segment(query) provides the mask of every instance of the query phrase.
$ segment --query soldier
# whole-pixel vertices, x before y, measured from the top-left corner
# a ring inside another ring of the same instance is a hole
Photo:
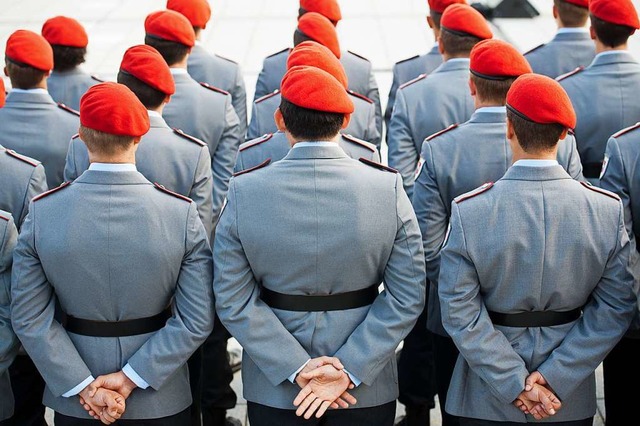
[[[592,0],[589,5],[591,14],[591,35],[595,42],[597,55],[591,65],[560,77],[558,79],[569,95],[575,108],[578,119],[575,131],[585,176],[591,183],[598,184],[607,141],[609,137],[620,129],[633,125],[640,116],[640,103],[630,101],[628,97],[630,93],[640,93],[640,65],[632,55],[626,51],[628,39],[640,26],[637,13],[631,0],[610,1],[606,0]]]
[[[553,13],[558,29],[556,36],[548,44],[543,44],[524,54],[535,73],[542,74],[554,78],[580,67],[589,66],[595,55],[595,48],[590,36],[589,31],[585,26],[589,16],[589,0],[554,0]]]
[[[129,89],[117,83],[102,83],[89,89],[81,100],[81,138],[87,145],[92,166],[77,179],[35,198],[21,232],[15,254],[11,296],[12,322],[14,329],[47,381],[44,403],[54,410],[56,426],[95,424],[75,396],[79,394],[95,414],[94,389],[109,388],[128,400],[123,419],[144,419],[144,425],[189,425],[189,407],[191,401],[186,360],[211,331],[213,323],[213,302],[211,288],[205,283],[212,278],[211,254],[207,237],[194,202],[148,181],[135,169],[135,152],[140,139],[149,129],[149,117],[146,109]],[[64,313],[62,323],[53,320],[56,301]],[[94,375],[112,373],[94,380]]]
[[[78,113],[61,104],[56,104],[47,91],[47,78],[53,66],[53,55],[51,47],[42,36],[27,30],[18,30],[11,35],[7,41],[5,57],[5,72],[11,80],[12,88],[5,105],[0,111],[0,145],[42,162],[46,172],[48,187],[56,187],[62,183],[64,164],[69,140],[78,130]]]
[[[57,16],[46,21],[41,29],[42,36],[48,41],[52,48],[54,57],[54,67],[47,81],[49,92],[54,100],[64,104],[73,109],[78,110],[81,96],[92,86],[100,82],[100,79],[85,72],[79,66],[85,62],[85,56],[87,52],[88,36],[84,28],[77,20],[63,16]]]
[[[385,112],[385,122],[388,128],[395,102],[396,92],[400,86],[418,77],[422,74],[429,74],[442,64],[442,56],[439,50],[439,46],[438,42],[440,31],[440,20],[445,9],[450,5],[456,3],[467,4],[466,0],[428,0],[429,8],[429,15],[426,16],[427,22],[433,33],[435,42],[430,51],[424,54],[411,57],[398,62],[393,67],[393,78],[391,87]]]
[[[354,107],[341,83],[325,71],[311,67],[293,67],[286,73],[282,86],[282,103],[276,118],[294,145],[285,159],[272,165],[237,175],[231,182],[228,201],[217,228],[214,250],[216,262],[214,286],[220,318],[244,348],[243,369],[244,395],[248,402],[249,420],[252,426],[302,424],[298,417],[325,416],[323,425],[387,425],[393,422],[397,395],[395,349],[414,324],[424,305],[424,263],[419,231],[414,214],[399,177],[394,171],[377,163],[351,160],[336,144],[340,128],[345,126]],[[324,412],[333,400],[342,407],[355,403],[354,409]],[[296,232],[274,232],[277,223]],[[378,296],[378,286],[384,280],[385,291]],[[344,394],[351,382],[353,396]],[[292,400],[299,410],[292,410]],[[319,424],[317,417],[309,424]]]
[[[507,98],[507,135],[512,149],[514,164],[496,184],[489,183],[453,201],[449,235],[442,252],[439,285],[443,325],[460,351],[447,397],[446,412],[461,417],[461,426],[522,424],[553,415],[549,425],[592,425],[596,409],[595,369],[624,333],[637,309],[633,278],[629,265],[631,246],[624,228],[624,214],[620,199],[611,193],[572,179],[557,163],[557,144],[576,123],[576,117],[569,98],[559,84],[546,76],[531,74],[518,78],[510,89]],[[534,401],[543,401],[550,396],[544,410]],[[582,266],[567,271],[568,264]],[[542,398],[536,392],[553,393]],[[527,232],[508,232],[516,228]]]
[[[246,135],[247,127],[247,104],[245,84],[241,68],[236,62],[215,54],[211,54],[205,49],[200,40],[204,29],[211,18],[211,9],[207,0],[167,0],[167,9],[176,11],[184,15],[191,22],[196,36],[196,40],[188,59],[188,72],[197,82],[203,82],[226,91],[231,95],[233,108],[238,116],[242,135]]]
[[[442,14],[439,47],[443,55],[444,63],[428,76],[424,75],[402,86],[398,90],[393,113],[388,131],[388,164],[399,171],[403,178],[405,190],[410,197],[423,141],[426,137],[455,123],[467,121],[474,110],[472,98],[468,88],[469,72],[469,54],[474,45],[482,40],[492,38],[491,29],[480,13],[470,6],[463,4],[452,4]]]

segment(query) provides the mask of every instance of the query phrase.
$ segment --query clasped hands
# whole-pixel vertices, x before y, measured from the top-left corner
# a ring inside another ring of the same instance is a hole
[[[116,373],[100,376],[79,393],[80,403],[89,414],[89,415],[107,425],[116,421],[124,414],[126,407],[125,401],[137,386],[121,371]]]
[[[536,420],[540,420],[555,415],[561,407],[561,403],[559,399],[550,388],[544,377],[537,371],[535,371],[526,378],[525,384],[525,388],[516,399],[513,404],[525,414],[531,414]]]

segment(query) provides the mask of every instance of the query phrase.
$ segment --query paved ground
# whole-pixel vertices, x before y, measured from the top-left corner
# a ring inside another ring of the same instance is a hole
[[[0,0],[0,30],[1,50],[8,35],[17,28],[25,28],[39,31],[43,22],[49,17],[61,14],[75,17],[85,25],[90,35],[90,44],[86,69],[106,79],[114,79],[122,56],[127,47],[144,42],[143,20],[147,13],[164,8],[165,0],[60,0],[56,1],[38,0]],[[344,19],[338,27],[343,46],[372,60],[384,104],[391,82],[391,69],[394,62],[428,50],[434,41],[425,23],[426,0],[344,0],[342,4]],[[297,11],[297,0],[210,0],[213,7],[214,19],[205,32],[203,40],[207,48],[241,63],[246,77],[248,97],[252,98],[255,81],[264,57],[290,45]],[[541,13],[540,17],[530,20],[506,19],[495,21],[497,35],[512,42],[523,51],[536,46],[552,37],[555,30],[550,13],[552,0],[531,0]],[[632,51],[640,58],[640,37],[635,36],[631,44]],[[233,413],[244,420],[246,408],[242,401]],[[436,410],[432,410],[432,425],[440,425],[440,420]],[[242,388],[237,377],[233,384],[240,395]],[[600,385],[599,402],[603,398]],[[602,424],[600,416],[595,424]],[[498,0],[487,0],[494,5]],[[640,0],[634,0],[639,7]]]

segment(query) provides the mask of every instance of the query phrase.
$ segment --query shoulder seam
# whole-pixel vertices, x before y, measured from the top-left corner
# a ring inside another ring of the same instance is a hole
[[[581,181],[580,180],[580,184],[586,188],[594,192],[599,193],[615,200],[620,201],[620,197],[616,194],[612,192],[606,190],[592,185],[587,182]]]
[[[72,182],[68,181],[63,183],[59,186],[36,196],[32,199],[33,202],[37,201],[53,193],[65,188],[71,184],[71,183]]]
[[[240,153],[248,149],[258,145],[269,140],[273,137],[273,133],[269,133],[264,135],[263,136],[252,141],[248,141],[245,146],[241,146],[239,149]]]
[[[356,144],[374,153],[376,152],[376,150],[374,146],[370,146],[366,143],[350,134],[341,134],[342,138],[348,141]]]
[[[359,161],[364,164],[370,166],[379,170],[390,172],[395,174],[400,173],[396,169],[389,167],[377,162],[361,157]]]
[[[266,160],[259,164],[253,167],[237,172],[233,174],[233,177],[237,177],[262,168],[270,164],[271,160],[271,158],[267,158]]]
[[[623,135],[639,128],[640,128],[640,122],[639,122],[634,125],[621,130],[611,136],[614,138],[615,138],[619,137]]]
[[[460,125],[456,124],[453,124],[448,127],[425,138],[425,141],[430,141],[458,127]]]
[[[17,159],[34,167],[36,167],[42,163],[40,163],[35,160],[17,153],[14,150],[6,149],[5,152],[12,157]],[[30,161],[33,160],[35,161]]]
[[[180,129],[176,128],[172,128],[173,132],[179,136],[202,147],[206,147],[207,145],[205,142],[199,139],[187,134],[183,131]]]
[[[403,89],[423,79],[427,77],[427,75],[425,72],[417,77],[399,86],[399,89]]]
[[[495,184],[492,182],[488,182],[472,191],[454,198],[454,202],[457,204],[472,198],[485,192],[492,188]]]
[[[185,196],[175,192],[168,189],[162,185],[156,182],[154,182],[154,187],[159,190],[163,192],[173,196],[184,201],[188,201],[189,203],[193,201],[189,198]]]
[[[560,82],[567,78],[577,74],[581,72],[586,68],[582,66],[581,66],[579,67],[578,67],[572,71],[569,72],[561,75],[556,78],[556,81]]]

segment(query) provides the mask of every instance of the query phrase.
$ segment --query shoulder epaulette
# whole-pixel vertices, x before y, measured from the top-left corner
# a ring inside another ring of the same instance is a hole
[[[419,58],[419,55],[415,55],[415,56],[401,60],[401,61],[396,62],[396,64],[401,64],[415,59]]]
[[[636,129],[640,128],[640,122],[634,125],[621,130],[616,133],[611,137],[616,138],[617,138]]]
[[[248,149],[261,144],[269,140],[273,137],[273,133],[269,133],[253,140],[249,141],[242,145],[239,149],[240,153]]]
[[[261,163],[253,167],[234,173],[233,176],[236,177],[262,168],[265,167],[270,164],[271,160],[271,158],[267,159]]]
[[[200,81],[200,85],[210,90],[226,95],[230,95],[230,93],[224,90],[208,84],[209,83],[201,82]]]
[[[96,81],[101,83],[106,81],[102,79],[95,75],[91,75],[91,79],[95,80]]]
[[[9,155],[17,159],[34,167],[37,167],[40,163],[33,159],[29,157],[24,156],[12,150],[7,149],[5,152]]]
[[[422,74],[417,77],[399,86],[399,89],[403,89],[427,77],[427,74]]]
[[[53,193],[65,188],[71,184],[71,183],[72,182],[68,181],[63,183],[59,186],[34,197],[32,200],[34,202],[52,194]]]
[[[375,153],[376,149],[374,145],[367,142],[359,139],[349,134],[341,134],[342,138],[350,142],[354,143]]]
[[[189,198],[168,189],[162,185],[156,182],[154,182],[154,187],[159,190],[163,192],[173,196],[184,201],[191,202],[193,201]]]
[[[580,182],[584,187],[593,191],[604,195],[614,199],[618,201],[620,201],[620,197],[616,194],[601,188],[594,186],[588,182],[580,181]]]
[[[374,101],[364,95],[358,93],[352,90],[348,90],[348,93],[363,100],[373,105]]]
[[[491,182],[488,182],[477,188],[476,189],[464,194],[457,197],[453,200],[457,203],[460,203],[464,201],[472,198],[487,191],[493,187],[495,183]]]
[[[569,77],[579,73],[583,71],[586,68],[583,66],[579,66],[581,67],[578,67],[572,71],[565,74],[561,75],[556,78],[556,81],[561,81]]]
[[[256,99],[254,103],[257,104],[262,102],[280,93],[280,91],[281,90],[277,89],[276,90],[257,99]]]
[[[81,116],[80,115],[79,111],[77,111],[69,107],[62,103],[57,103],[58,107],[64,110],[77,116]]]
[[[545,44],[541,44],[531,49],[523,54],[525,56],[539,49],[544,46],[545,46]]]
[[[291,50],[291,48],[284,48],[286,49],[282,49],[282,50],[267,56],[267,58],[273,57],[283,53]]]
[[[10,218],[5,216],[1,214],[0,215],[0,219],[4,220],[8,222],[10,221]]]
[[[238,63],[235,61],[230,59],[217,54],[214,55],[219,58],[227,61],[237,65]]]
[[[458,127],[458,124],[452,124],[452,125],[440,131],[429,136],[424,140],[429,141],[430,141],[435,138],[452,130]]]
[[[183,138],[188,140],[201,146],[207,146],[207,144],[199,139],[187,134],[181,130],[176,128],[172,128],[173,132]]]
[[[371,62],[367,58],[360,55],[349,50],[348,53],[349,53],[364,60],[368,62]]]
[[[74,140],[74,139],[78,139],[80,137],[79,133],[77,133],[73,135],[71,139]]]
[[[358,160],[362,163],[380,170],[387,171],[393,173],[400,173],[395,169],[376,162],[369,160],[365,158],[361,158]]]

